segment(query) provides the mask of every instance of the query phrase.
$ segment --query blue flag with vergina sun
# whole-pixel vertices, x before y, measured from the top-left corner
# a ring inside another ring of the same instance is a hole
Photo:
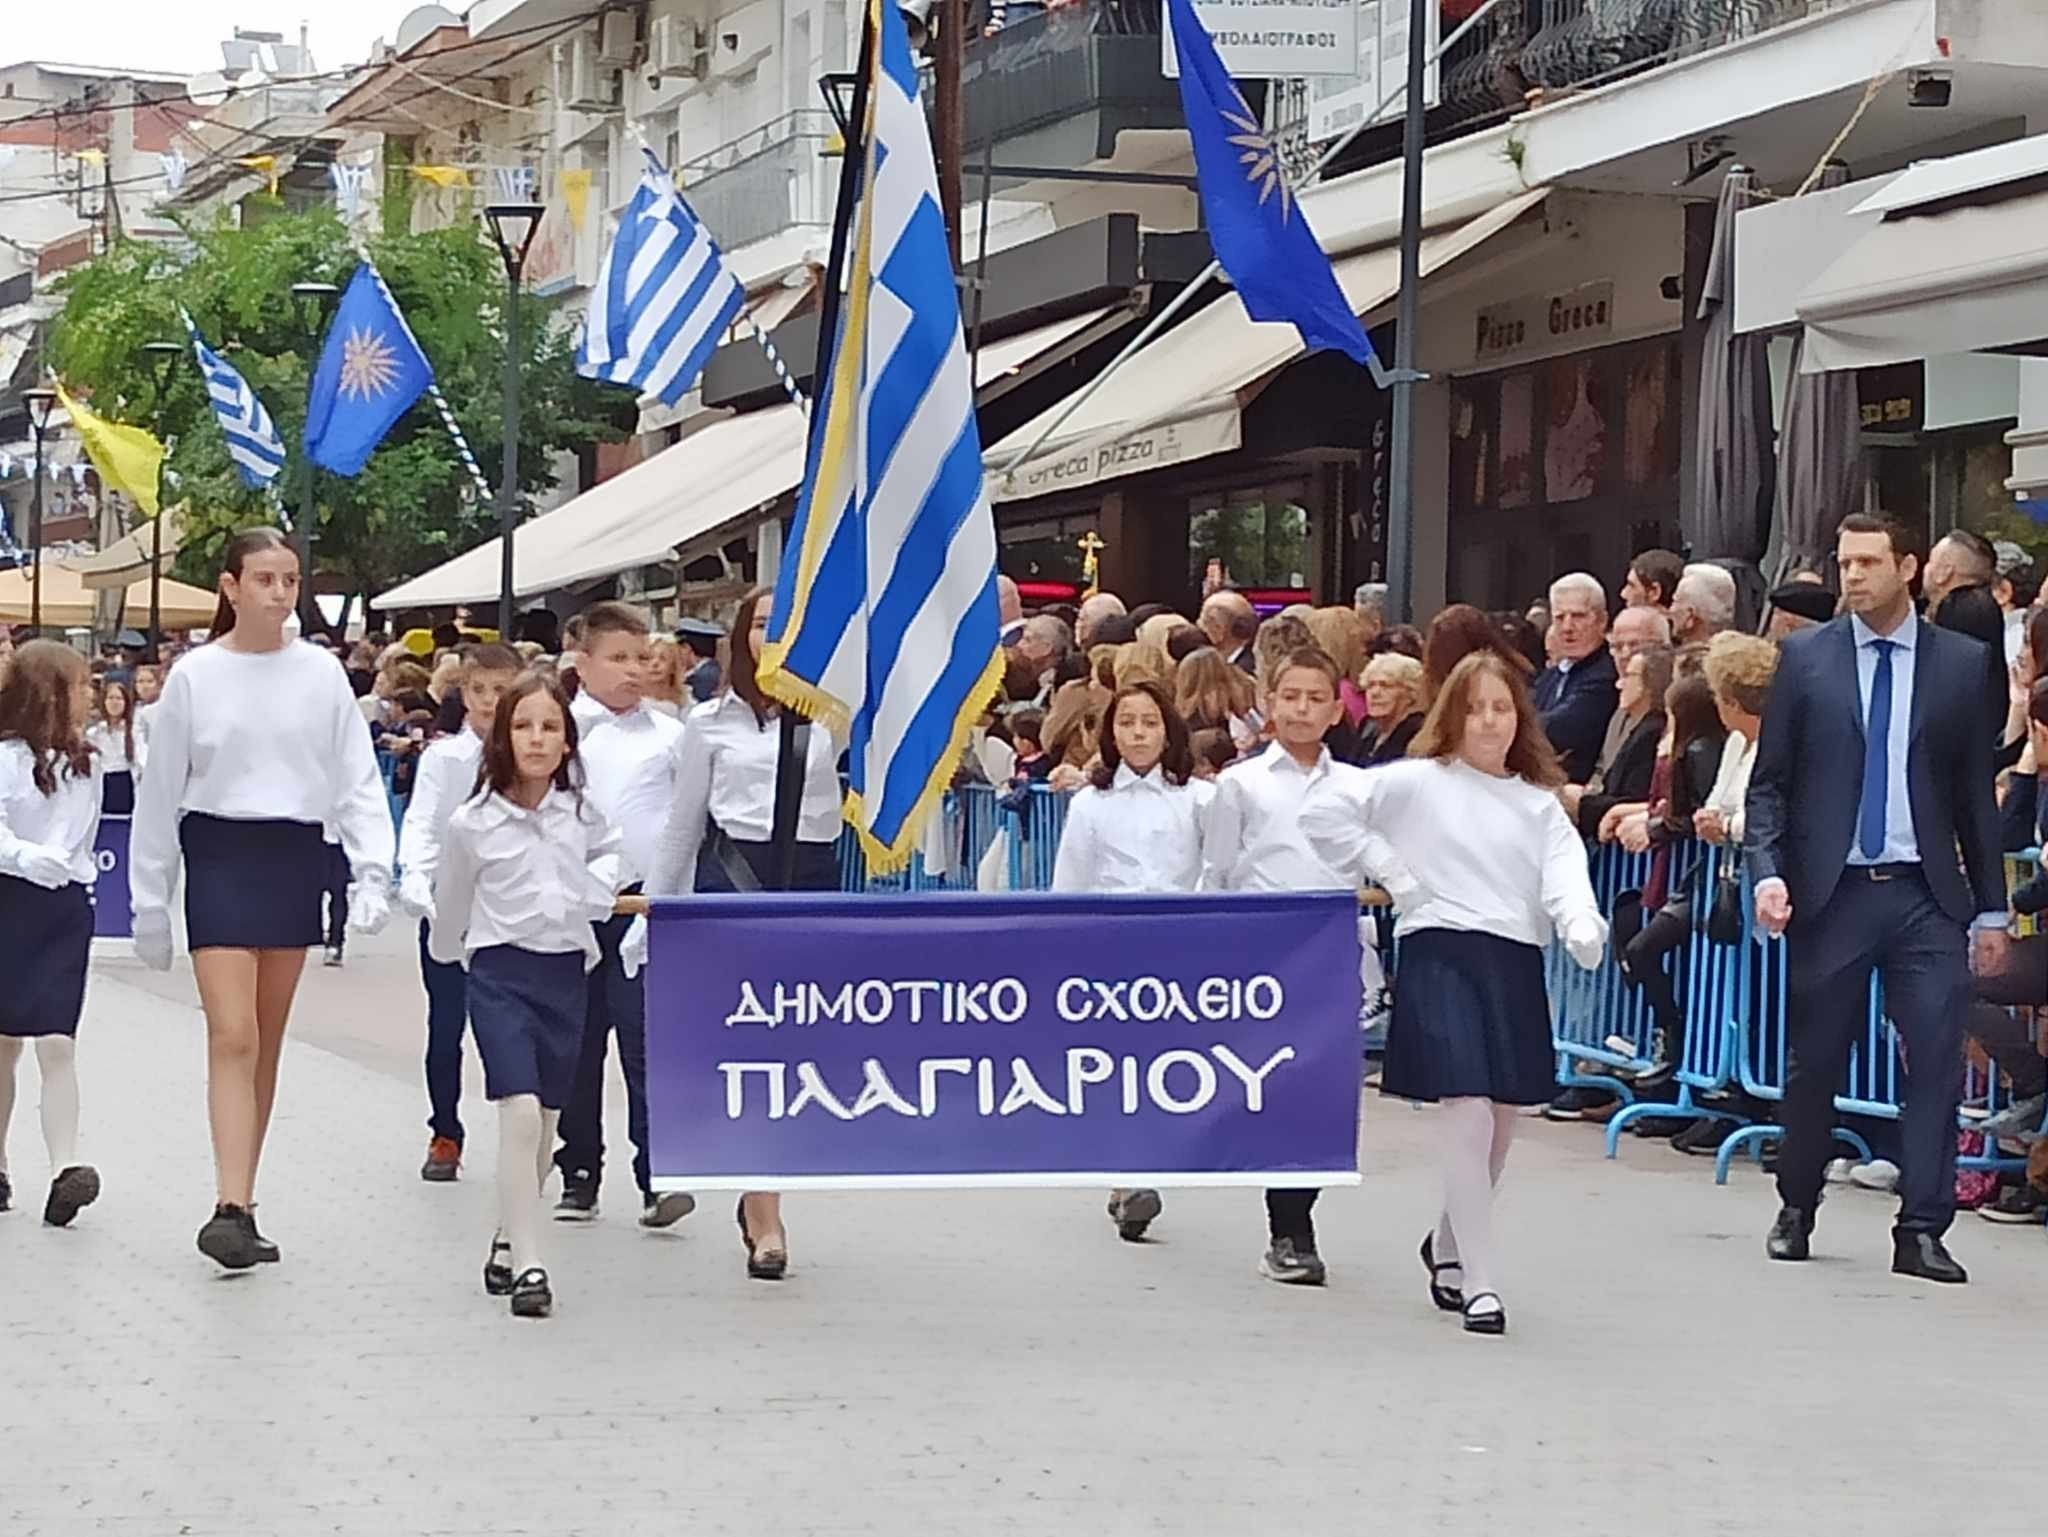
[[[1167,0],[1179,70],[1179,88],[1194,151],[1200,195],[1215,255],[1238,290],[1247,313],[1253,320],[1293,323],[1310,350],[1335,350],[1370,368],[1378,362],[1365,331],[1342,294],[1330,264],[1291,191],[1274,147],[1227,73],[1190,0]]]
[[[433,370],[371,262],[360,263],[339,305],[311,383],[304,440],[305,451],[312,462],[334,474],[354,477],[399,419],[434,382]]]

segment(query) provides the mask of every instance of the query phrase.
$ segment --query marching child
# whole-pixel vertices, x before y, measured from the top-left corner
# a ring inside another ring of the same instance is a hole
[[[499,1106],[499,1222],[482,1275],[488,1295],[509,1297],[513,1316],[545,1317],[554,1298],[540,1255],[541,1200],[559,1115],[574,1087],[584,1030],[587,974],[600,962],[595,924],[610,917],[620,882],[619,835],[583,794],[576,725],[566,695],[553,677],[530,672],[503,694],[483,749],[476,793],[449,817],[434,879],[429,954],[438,963],[463,965],[488,1098]]]
[[[118,676],[111,676],[101,681],[95,716],[85,735],[97,758],[102,780],[103,814],[125,817],[133,813],[135,785],[141,772],[146,752],[145,738],[137,716],[137,704],[130,682]]]
[[[467,652],[461,678],[465,728],[429,744],[418,761],[413,791],[399,834],[400,903],[419,919],[419,960],[428,1002],[425,1072],[430,1109],[430,1141],[420,1178],[429,1182],[451,1182],[458,1177],[465,1135],[459,1112],[463,1070],[463,1041],[467,1023],[466,978],[461,965],[436,962],[427,950],[434,881],[446,828],[457,807],[475,793],[483,749],[494,723],[498,701],[524,670],[517,654],[505,646],[485,643]]]
[[[1355,888],[1350,873],[1325,862],[1302,835],[1302,818],[1314,807],[1338,803],[1365,771],[1334,760],[1323,739],[1343,714],[1338,666],[1324,653],[1311,647],[1295,650],[1270,669],[1266,716],[1272,743],[1256,755],[1220,772],[1203,834],[1203,888],[1211,891],[1304,891]],[[1312,1215],[1317,1189],[1273,1189],[1266,1192],[1270,1242],[1259,1269],[1269,1279],[1288,1285],[1322,1285],[1327,1271],[1317,1251]]]
[[[79,1098],[75,1066],[75,1037],[82,1009],[94,918],[89,893],[96,875],[95,848],[103,790],[98,762],[84,735],[93,707],[92,686],[85,658],[59,642],[38,640],[17,649],[0,690],[0,972],[10,980],[0,991],[0,1213],[12,1205],[5,1146],[23,1042],[33,1039],[41,1080],[41,1123],[52,1175],[43,1221],[63,1228],[100,1193],[98,1172],[77,1162]]]
[[[1146,679],[1120,686],[1103,714],[1098,736],[1098,758],[1088,784],[1073,797],[1052,878],[1055,892],[1193,892],[1202,875],[1202,818],[1213,788],[1195,779],[1188,729],[1162,686]],[[1138,1242],[1163,1208],[1158,1191],[1144,1188],[1111,1191],[1107,1211],[1124,1241]]]

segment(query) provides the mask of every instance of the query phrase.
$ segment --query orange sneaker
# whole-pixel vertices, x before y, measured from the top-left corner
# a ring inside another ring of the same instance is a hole
[[[434,1137],[430,1143],[426,1159],[421,1169],[421,1179],[430,1182],[452,1182],[457,1179],[461,1158],[461,1145],[452,1139],[444,1137]]]

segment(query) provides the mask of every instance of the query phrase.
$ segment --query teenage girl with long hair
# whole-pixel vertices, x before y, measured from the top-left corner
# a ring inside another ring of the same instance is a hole
[[[1546,1103],[1554,1092],[1554,1061],[1543,948],[1555,931],[1577,964],[1592,970],[1604,954],[1607,931],[1589,880],[1583,845],[1554,792],[1565,779],[1532,708],[1518,662],[1487,646],[1456,663],[1438,693],[1409,757],[1338,785],[1338,795],[1305,807],[1302,832],[1333,867],[1376,877],[1394,899],[1402,960],[1382,1075],[1383,1093],[1419,1101],[1440,1102],[1444,1199],[1438,1222],[1420,1248],[1435,1306],[1460,1313],[1469,1333],[1504,1334],[1508,1320],[1498,1289],[1492,1233],[1493,1190],[1504,1170],[1519,1107]]]
[[[298,602],[301,577],[297,556],[277,530],[263,526],[233,536],[225,549],[211,642],[183,657],[168,678],[152,719],[149,771],[140,786],[131,843],[131,893],[137,954],[153,969],[168,970],[172,961],[171,905],[182,861],[188,945],[207,1022],[209,1119],[216,1170],[216,1206],[197,1236],[201,1252],[231,1271],[278,1259],[278,1250],[258,1232],[253,1213],[257,1172],[274,1102],[283,1039],[308,948],[322,943],[321,904],[327,866],[321,825],[334,822],[355,872],[351,926],[373,933],[387,920],[395,838],[389,807],[361,715],[341,664],[331,652],[284,633]]]
[[[93,697],[85,660],[62,643],[38,640],[20,647],[0,684],[0,972],[8,981],[0,991],[0,1213],[12,1205],[5,1142],[13,1107],[18,1064],[26,1043],[32,1041],[41,1079],[41,1123],[52,1177],[43,1216],[50,1226],[65,1227],[101,1190],[97,1171],[77,1161],[79,1099],[74,1042],[82,1010],[93,925],[90,889],[96,876],[95,849],[102,793],[97,757],[84,737]]]
[[[759,688],[757,676],[772,594],[757,588],[740,605],[731,634],[729,688],[688,714],[675,796],[649,892],[655,895],[748,891],[778,886],[773,839],[775,788],[780,735],[778,706]],[[797,829],[794,890],[838,890],[837,847],[842,796],[836,765],[840,749],[822,726],[800,726],[805,763]],[[736,1215],[752,1279],[780,1280],[787,1271],[788,1252],[778,1193],[750,1192],[742,1196]]]
[[[527,672],[501,696],[483,749],[474,796],[454,811],[441,841],[428,950],[436,962],[466,966],[468,1005],[485,1073],[486,1095],[499,1109],[499,1224],[482,1274],[487,1294],[508,1297],[513,1316],[540,1317],[552,1312],[553,1293],[540,1257],[541,1192],[550,1169],[557,1121],[575,1085],[587,1007],[586,977],[601,955],[593,924],[610,918],[621,880],[618,833],[583,795],[583,773],[569,700],[553,676]]]
[[[97,755],[103,783],[103,810],[106,815],[125,816],[133,813],[135,787],[146,757],[146,742],[137,720],[137,703],[132,684],[120,676],[110,676],[100,681],[92,722],[87,728],[86,739]]]
[[[1160,683],[1141,679],[1119,686],[1104,714],[1098,735],[1098,755],[1088,783],[1071,802],[1052,877],[1054,891],[1103,893],[1192,892],[1199,886],[1202,872],[1203,815],[1214,786],[1196,779],[1189,731]],[[1157,1190],[1143,1188],[1111,1191],[1108,1212],[1124,1240],[1138,1242],[1163,1208]],[[1218,658],[1219,666],[1236,677],[1244,676]]]

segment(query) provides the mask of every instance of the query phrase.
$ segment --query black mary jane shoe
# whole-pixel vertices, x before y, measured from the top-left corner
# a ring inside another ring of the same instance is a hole
[[[495,1297],[508,1296],[513,1293],[517,1279],[508,1261],[512,1251],[511,1246],[500,1233],[493,1237],[485,1266],[482,1273],[484,1289],[488,1295]]]
[[[519,1274],[513,1284],[510,1294],[510,1310],[513,1316],[538,1318],[550,1316],[553,1299],[546,1270],[535,1266]]]
[[[750,1279],[777,1281],[785,1279],[789,1258],[784,1250],[759,1248],[748,1228],[744,1208],[744,1195],[736,1207],[736,1221],[747,1253],[746,1270]]]
[[[1433,1232],[1425,1235],[1420,1247],[1420,1258],[1430,1275],[1429,1292],[1432,1302],[1440,1311],[1463,1313],[1465,1301],[1461,1288],[1441,1284],[1437,1278],[1446,1271],[1463,1269],[1456,1260],[1440,1264],[1434,1259]]]
[[[1497,1293],[1486,1291],[1475,1294],[1465,1302],[1463,1310],[1463,1327],[1466,1332],[1484,1335],[1504,1335],[1507,1331],[1507,1316]],[[1477,1303],[1490,1298],[1496,1304],[1492,1310],[1474,1312]]]

